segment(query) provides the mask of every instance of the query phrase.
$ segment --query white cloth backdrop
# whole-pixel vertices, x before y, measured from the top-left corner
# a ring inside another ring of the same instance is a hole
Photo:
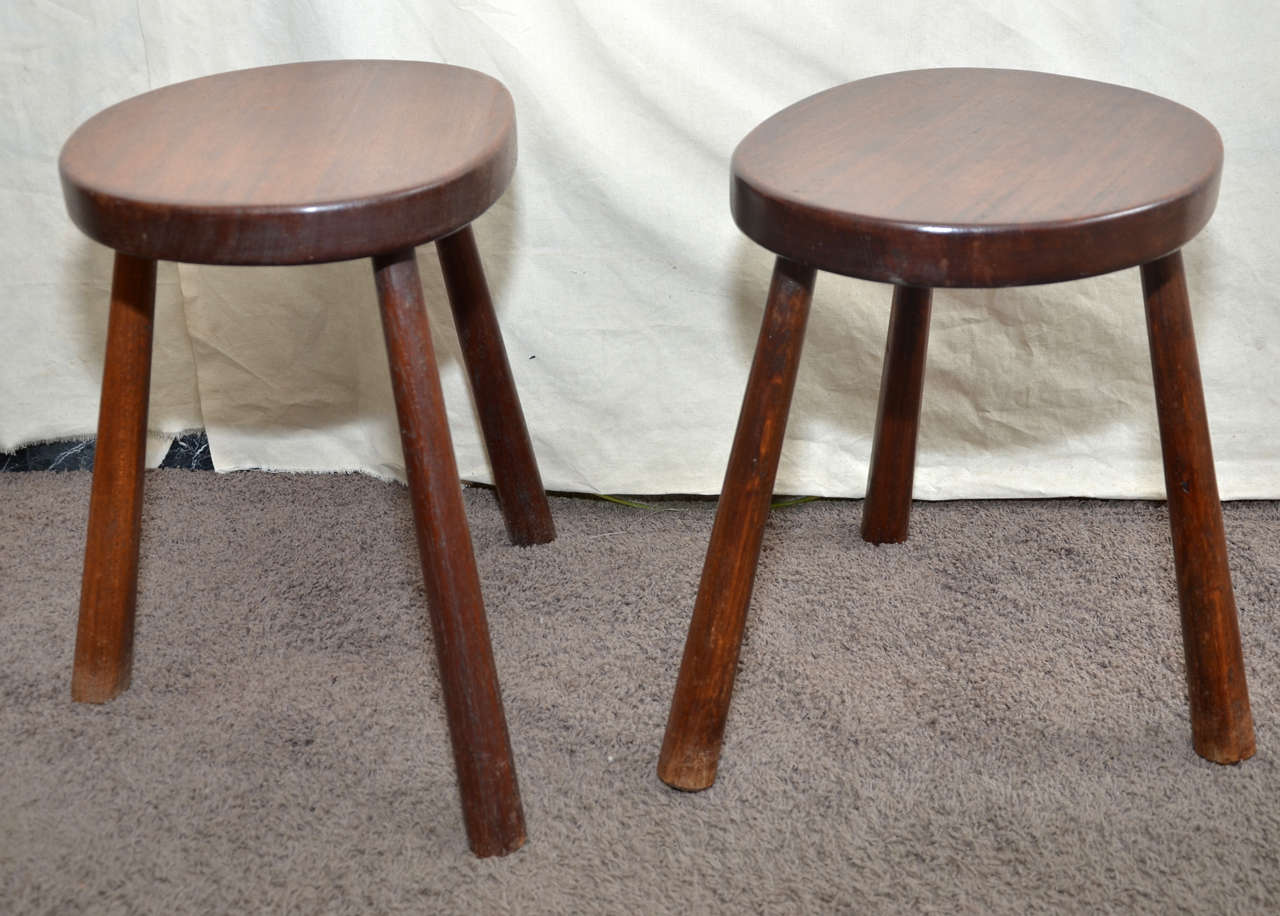
[[[634,3],[581,0],[10,0],[0,5],[0,196],[0,452],[35,441],[92,435],[96,423],[111,254],[78,234],[64,212],[56,175],[57,150],[76,124],[103,107],[150,88],[227,69],[307,59],[377,57],[446,61],[494,74],[512,90],[519,118],[520,160],[511,190],[475,227],[546,486],[590,492],[716,492],[720,487],[773,258],[738,233],[728,213],[728,161],[736,142],[757,123],[785,105],[839,82],[910,67],[989,66],[1038,69],[1115,82],[1163,94],[1195,108],[1216,124],[1226,141],[1226,168],[1217,216],[1185,253],[1223,497],[1280,497],[1279,307],[1280,117],[1280,13],[1272,0],[897,0],[891,3],[838,0],[644,0]],[[1156,497],[1163,490],[1138,276],[1136,270],[1093,280],[1024,290],[941,292],[935,298],[916,485],[919,498],[1053,495]],[[161,265],[151,418],[156,462],[170,433],[205,426],[217,468],[351,469],[400,478],[400,448],[368,262],[302,268],[240,269]],[[863,493],[891,289],[821,274],[777,486],[778,492],[857,496]],[[490,479],[431,247],[419,251],[462,475]]]

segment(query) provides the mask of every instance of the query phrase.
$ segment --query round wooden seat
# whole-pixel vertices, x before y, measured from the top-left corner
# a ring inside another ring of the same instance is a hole
[[[742,141],[733,156],[732,209],[737,224],[751,238],[777,254],[822,270],[899,285],[927,287],[992,287],[1065,281],[1143,264],[1177,250],[1203,227],[1214,209],[1222,166],[1222,144],[1216,129],[1200,115],[1177,103],[1137,90],[1076,78],[1014,70],[939,69],[894,73],[851,82],[800,101],[763,122]]]
[[[85,234],[125,254],[143,258],[214,264],[273,265],[343,260],[409,248],[460,230],[494,203],[508,184],[517,158],[513,99],[498,80],[468,69],[426,62],[368,60],[307,62],[229,72],[172,85],[123,101],[88,120],[69,139],[61,152],[60,171],[69,214]]]

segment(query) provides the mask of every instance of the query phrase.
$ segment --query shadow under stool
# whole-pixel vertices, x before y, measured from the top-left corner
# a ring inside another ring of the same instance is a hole
[[[683,655],[659,763],[659,778],[678,789],[703,790],[714,782],[746,618],[817,270],[895,285],[862,530],[863,539],[875,543],[904,541],[907,536],[932,287],[994,288],[1067,281],[1139,266],[1144,296],[1181,614],[1194,750],[1209,760],[1229,765],[1254,754],[1254,734],[1191,317],[1180,250],[1208,222],[1216,202],[1222,164],[1222,142],[1211,123],[1190,109],[1148,93],[1082,79],[1010,70],[944,69],[894,73],[845,84],[800,101],[763,122],[742,141],[733,156],[731,201],[734,220],[745,234],[778,256]]]
[[[128,687],[131,669],[157,260],[226,265],[286,265],[372,258],[418,542],[467,834],[476,855],[506,854],[525,842],[524,817],[414,248],[435,241],[509,536],[517,545],[552,541],[554,529],[470,225],[508,186],[517,159],[513,100],[500,82],[474,71],[440,64],[399,61],[327,61],[235,71],[164,87],[115,105],[83,123],[62,148],[60,170],[68,211],[80,230],[116,251],[72,688],[74,700],[104,703]]]

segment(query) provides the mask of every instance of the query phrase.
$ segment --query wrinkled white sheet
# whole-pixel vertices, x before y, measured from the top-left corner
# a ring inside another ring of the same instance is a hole
[[[0,451],[39,440],[91,435],[96,422],[111,254],[80,236],[64,213],[55,168],[60,144],[79,122],[104,106],[152,87],[236,67],[331,57],[407,57],[467,65],[503,79],[517,102],[521,150],[516,179],[504,199],[475,225],[545,484],[554,490],[713,493],[720,488],[773,258],[738,233],[727,211],[728,163],[733,146],[761,119],[816,90],[880,72],[930,66],[999,66],[1048,70],[1124,84],[1170,96],[1206,114],[1223,134],[1228,157],[1217,216],[1185,253],[1223,497],[1280,497],[1279,265],[1274,216],[1280,204],[1280,77],[1272,56],[1280,41],[1280,14],[1273,2],[948,0],[736,2],[561,0],[223,0],[12,0],[0,6],[0,92],[4,107],[0,196]],[[936,294],[916,480],[918,498],[1057,495],[1153,497],[1164,491],[1137,270],[1077,283],[1021,290]],[[161,265],[151,423],[157,435],[205,426],[217,468],[348,469],[401,478],[400,448],[368,262],[302,268],[240,269]],[[820,274],[777,492],[859,496],[864,488],[891,290]],[[489,480],[432,248],[419,251],[462,476]]]

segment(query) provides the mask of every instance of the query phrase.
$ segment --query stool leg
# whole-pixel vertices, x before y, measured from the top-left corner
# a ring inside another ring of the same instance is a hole
[[[107,702],[128,688],[130,682],[134,629],[154,309],[156,262],[116,253],[115,259],[88,525],[72,683],[72,700],[95,703]]]
[[[470,536],[466,521],[448,423],[413,249],[374,258],[374,269],[429,608],[466,827],[471,848],[478,856],[502,855],[521,847],[525,839],[524,819]]]
[[[470,380],[500,503],[510,540],[519,546],[546,543],[555,539],[554,526],[471,228],[467,227],[435,244]]]
[[[1175,253],[1141,267],[1183,632],[1194,749],[1203,757],[1225,765],[1253,756],[1255,743],[1237,619],[1192,322],[1180,253]]]
[[[714,782],[751,592],[798,367],[815,275],[814,269],[778,258],[704,566],[667,725],[658,768],[659,777],[673,787],[691,791],[707,788]]]
[[[916,445],[925,367],[931,306],[931,289],[895,287],[886,348],[861,533],[863,540],[873,543],[896,543],[907,540],[912,493]]]

